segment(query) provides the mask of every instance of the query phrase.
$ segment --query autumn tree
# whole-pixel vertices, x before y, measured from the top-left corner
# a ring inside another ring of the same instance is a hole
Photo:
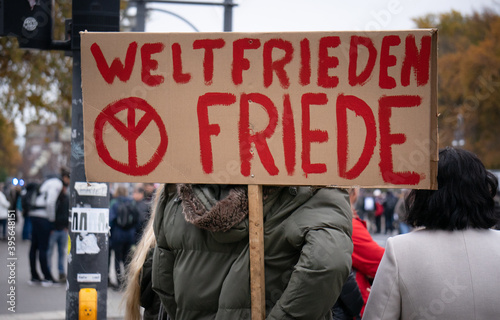
[[[16,136],[15,133],[15,129],[13,124],[0,114],[0,126],[1,130],[0,141],[0,181],[5,181],[6,178],[14,173],[13,170],[19,164],[20,160],[20,155],[17,147],[14,142]]]
[[[26,122],[43,120],[54,116],[65,122],[69,122],[69,112],[71,105],[72,64],[70,57],[66,56],[64,52],[29,49],[19,49],[16,37],[0,37],[0,89],[4,92],[0,97],[0,102],[4,116],[11,121],[15,118],[19,118]],[[54,11],[54,25],[53,38],[59,40],[65,40],[64,20],[71,17],[71,1],[60,0],[55,2]]]
[[[465,142],[463,147],[476,153],[489,169],[500,169],[500,17],[494,10],[486,9],[481,13],[476,12],[467,17],[455,11],[439,15],[429,15],[415,20],[418,27],[423,28],[433,27],[438,28],[438,97],[440,141],[440,147],[455,144],[463,135]]]
[[[22,123],[37,122],[47,123],[56,121],[63,125],[70,123],[72,68],[71,58],[60,51],[48,51],[29,49],[20,49],[16,37],[0,37],[0,104],[1,108],[0,121],[1,142],[0,157],[0,170],[6,174],[13,174],[20,161],[19,149],[13,143],[16,137],[16,132],[13,124],[15,119]],[[57,40],[65,40],[65,34],[64,20],[71,16],[71,1],[60,0],[55,2],[54,9],[54,25],[53,38]],[[5,159],[15,159],[9,162]]]

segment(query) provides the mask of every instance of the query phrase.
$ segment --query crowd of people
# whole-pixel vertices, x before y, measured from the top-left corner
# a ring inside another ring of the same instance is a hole
[[[437,190],[346,189],[317,187],[267,186],[263,187],[266,319],[412,319],[423,318],[494,319],[500,312],[500,305],[492,302],[500,274],[500,230],[500,213],[498,181],[473,153],[460,149],[444,148],[439,153]],[[109,214],[109,263],[113,256],[116,283],[111,280],[108,287],[123,291],[126,304],[125,319],[249,319],[251,314],[248,201],[246,186],[171,184],[156,186],[150,182],[127,185],[118,184],[112,190]],[[51,176],[31,191],[18,189],[6,196],[0,192],[0,237],[6,210],[14,208],[24,217],[23,239],[30,240],[31,285],[51,286],[65,281],[65,254],[67,247],[69,203],[68,196],[69,170],[61,170],[60,176]],[[385,247],[380,246],[371,236],[383,232],[389,237]],[[53,253],[58,253],[57,266],[51,267]],[[42,276],[36,271],[39,264]]]
[[[371,189],[362,189],[354,207],[358,214],[367,224],[370,233],[377,234],[383,233],[390,236],[398,234],[408,233],[411,229],[405,222],[406,212],[404,204],[405,197],[410,190],[404,189],[393,189],[389,190]]]
[[[29,284],[46,287],[59,286],[65,284],[67,276],[68,231],[71,212],[69,198],[70,170],[62,167],[59,174],[49,174],[41,181],[32,181],[26,184],[23,188],[19,185],[8,188],[3,184],[0,185],[0,240],[7,240],[6,230],[7,220],[9,210],[15,211],[15,219],[22,221],[22,240],[30,242],[29,256],[30,274]],[[156,188],[154,183],[137,183],[124,185],[117,184],[111,191],[110,197],[109,236],[109,257],[114,256],[116,282],[109,282],[109,287],[117,290],[123,287],[124,271],[127,267],[134,248],[141,236],[145,225],[149,219],[151,203]],[[119,220],[132,215],[134,219],[123,223]],[[53,267],[52,263],[54,257],[57,262]]]
[[[130,262],[130,259],[143,232],[145,225],[149,219],[151,203],[156,189],[154,183],[138,183],[133,186],[132,196],[130,196],[128,187],[123,185],[118,185],[113,192],[110,203],[109,220],[110,224],[109,249],[109,259],[114,254],[114,265],[116,282],[112,282],[110,275],[109,285],[112,289],[119,290],[123,287],[125,276],[124,276]],[[107,267],[111,266],[110,262]]]
[[[264,219],[266,319],[466,319],[494,319],[500,312],[500,306],[492,301],[500,275],[500,231],[493,230],[500,220],[497,178],[487,170],[474,154],[460,149],[446,148],[439,152],[438,190],[403,190],[397,194],[392,191],[351,189],[347,192],[341,189],[296,187],[264,187]],[[125,298],[127,302],[126,319],[249,319],[251,307],[248,279],[248,224],[246,195],[242,186],[190,185],[164,185],[158,190],[151,217],[129,268]],[[373,241],[372,234],[383,232],[389,235],[402,234],[389,238],[385,249]]]

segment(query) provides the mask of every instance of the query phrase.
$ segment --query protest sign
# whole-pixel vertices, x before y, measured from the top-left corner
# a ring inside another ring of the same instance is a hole
[[[404,31],[358,32],[220,33],[82,33],[81,42],[86,175],[89,181],[298,185],[318,185],[417,188],[436,188],[437,160],[437,32],[433,29]]]

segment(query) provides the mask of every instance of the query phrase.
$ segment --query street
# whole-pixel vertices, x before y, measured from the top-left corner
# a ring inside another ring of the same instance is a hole
[[[0,294],[2,298],[0,301],[0,320],[50,319],[53,320],[65,319],[66,301],[66,284],[55,287],[29,286],[28,281],[30,278],[29,257],[30,241],[23,241],[21,236],[22,224],[22,218],[16,223],[16,240],[14,246],[10,246],[9,242],[5,241],[0,241]],[[107,319],[123,319],[123,310],[120,306],[122,295],[121,293],[108,289],[107,294]],[[52,260],[52,267],[57,265],[55,253]],[[13,251],[16,256],[8,256],[8,251]],[[111,266],[111,276],[114,277],[113,266]],[[9,310],[11,307],[15,312]],[[15,279],[15,283],[11,281]],[[12,247],[15,249],[8,249]]]

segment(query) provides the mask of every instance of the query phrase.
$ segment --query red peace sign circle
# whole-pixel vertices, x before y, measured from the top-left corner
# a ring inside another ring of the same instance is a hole
[[[117,101],[110,104],[103,109],[96,119],[94,125],[94,137],[98,154],[105,163],[112,168],[120,172],[133,176],[141,176],[149,174],[158,166],[167,150],[168,139],[165,127],[158,113],[145,100],[135,97],[129,97]],[[159,130],[160,136],[160,142],[156,150],[149,160],[143,165],[138,165],[137,150],[137,140],[153,120]],[[115,128],[118,132],[128,143],[128,163],[121,162],[113,158],[103,140],[104,126],[108,123]],[[116,117],[116,114],[123,110],[127,110],[127,125]],[[136,110],[141,110],[146,112],[136,124]]]

